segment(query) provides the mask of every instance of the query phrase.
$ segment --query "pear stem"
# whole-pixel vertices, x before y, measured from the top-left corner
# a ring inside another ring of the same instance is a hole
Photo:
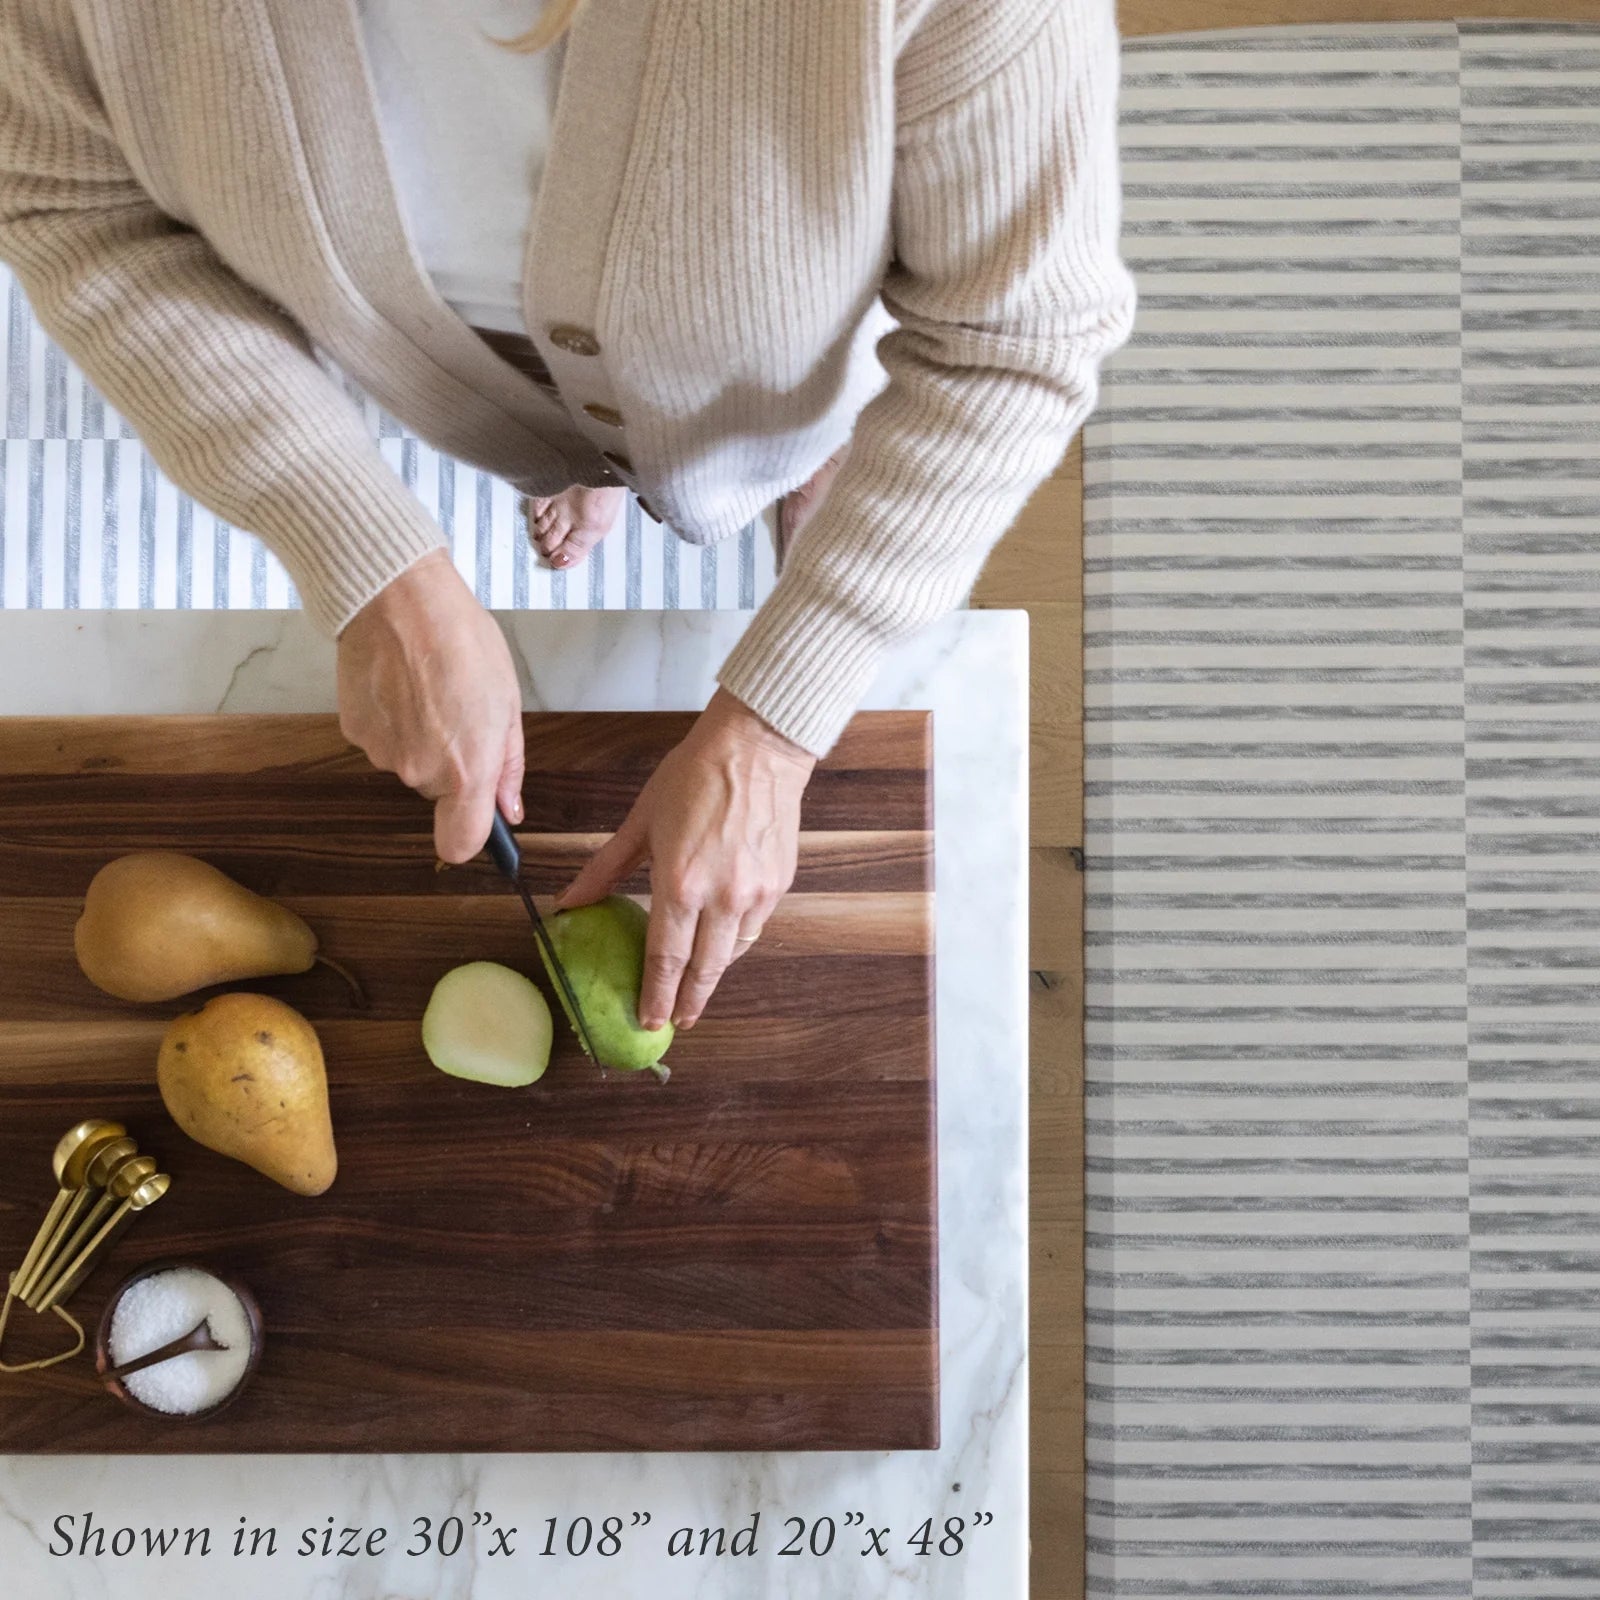
[[[360,983],[348,968],[319,951],[314,958],[316,963],[327,967],[336,973],[349,987],[355,1004],[362,1009],[369,1008],[370,1002]]]

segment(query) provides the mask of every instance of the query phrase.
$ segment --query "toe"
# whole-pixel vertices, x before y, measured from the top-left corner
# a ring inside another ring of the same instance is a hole
[[[528,529],[530,539],[543,556],[550,557],[571,531],[571,523],[560,500],[544,501],[538,510],[530,506]]]
[[[552,564],[564,567],[577,565],[583,562],[609,530],[609,526],[593,521],[580,521],[567,535],[552,559]]]
[[[617,488],[590,489],[574,488],[554,497],[528,500],[528,533],[535,546],[552,567],[563,569],[581,564],[593,548],[613,527],[625,497],[624,491]]]

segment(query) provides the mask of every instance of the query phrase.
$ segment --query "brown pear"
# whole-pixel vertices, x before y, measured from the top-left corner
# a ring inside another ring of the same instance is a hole
[[[312,1196],[325,1192],[335,1180],[337,1165],[324,1060],[318,1036],[310,1023],[289,1005],[268,996],[234,992],[213,998],[198,1011],[175,1018],[163,1037],[157,1064],[158,1086],[167,1109],[180,1128],[200,1144],[248,1165],[297,1194]]]
[[[207,863],[179,852],[151,851],[125,855],[107,864],[92,879],[74,936],[76,955],[86,977],[102,990],[124,1000],[146,1002],[168,1000],[217,983],[307,971],[317,958],[317,936],[294,912],[243,887]]]

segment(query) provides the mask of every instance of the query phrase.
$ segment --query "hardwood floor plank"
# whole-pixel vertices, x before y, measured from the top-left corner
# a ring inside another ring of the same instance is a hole
[[[1048,983],[1035,978],[1031,996],[1030,1204],[1031,1494],[1033,1595],[1065,1599],[1083,1595],[1084,1533],[1083,1256],[1082,1252],[1083,1082],[1081,982],[1070,975],[1053,975]]]
[[[1081,959],[1083,920],[1083,877],[1068,847],[1035,847],[1030,850],[1030,970],[1060,972],[1068,969]]]
[[[1081,539],[1081,451],[1077,443],[1059,471],[1041,485],[1014,525],[995,548],[974,590],[973,604],[986,608],[1022,607],[1035,603],[1075,603],[1082,599],[1081,562],[1074,557]]]
[[[1073,602],[1038,602],[1003,609],[1026,609],[1030,619],[1030,842],[1037,846],[1080,846],[1083,826],[1082,657],[1081,607]]]

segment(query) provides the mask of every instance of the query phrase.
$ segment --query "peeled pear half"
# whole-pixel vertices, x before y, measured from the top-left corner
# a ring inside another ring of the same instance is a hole
[[[526,976],[498,963],[480,961],[453,968],[437,982],[422,1020],[422,1043],[432,1063],[445,1073],[468,1080],[508,1087],[530,1086],[544,1074],[549,1061],[554,1032],[552,1014],[543,994]]]

